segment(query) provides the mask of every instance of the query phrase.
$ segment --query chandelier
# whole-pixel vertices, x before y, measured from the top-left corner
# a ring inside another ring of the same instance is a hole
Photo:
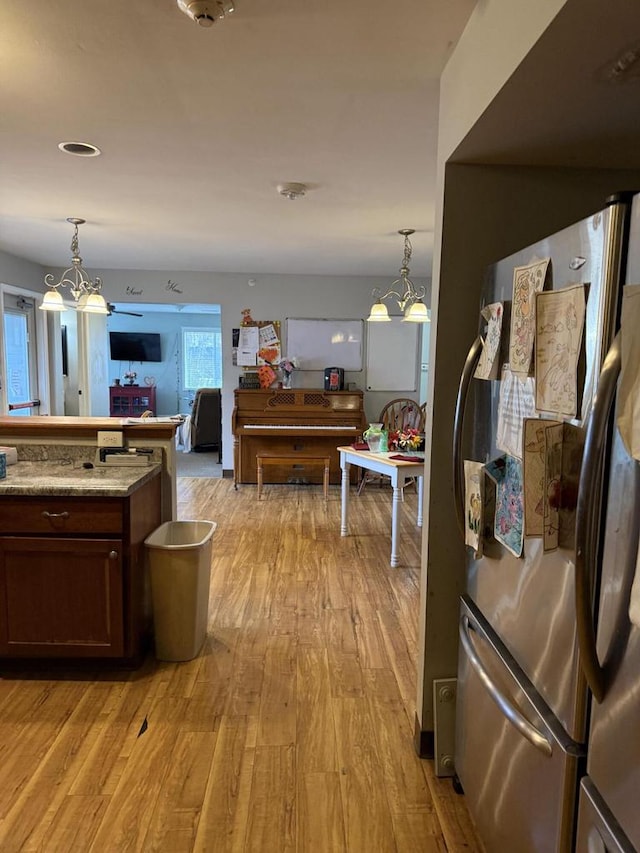
[[[377,296],[377,301],[372,305],[370,315],[366,320],[370,322],[391,322],[387,307],[382,301],[394,297],[404,315],[401,321],[406,322],[425,323],[430,322],[429,312],[423,301],[426,292],[423,286],[417,290],[409,277],[409,265],[412,253],[412,248],[409,238],[416,230],[407,228],[399,230],[399,234],[404,237],[404,253],[399,278],[394,281],[386,293],[381,294],[380,289],[376,288],[372,291],[372,295]]]
[[[77,310],[89,313],[108,314],[107,304],[101,294],[102,282],[98,276],[92,281],[82,265],[82,259],[79,255],[78,232],[78,226],[85,223],[85,219],[77,218],[66,218],[74,227],[74,234],[71,242],[72,260],[72,265],[63,272],[59,281],[55,284],[53,274],[46,274],[45,283],[49,289],[45,294],[42,303],[39,307],[43,310],[54,311],[65,311],[62,294],[59,288],[68,287],[75,301]]]

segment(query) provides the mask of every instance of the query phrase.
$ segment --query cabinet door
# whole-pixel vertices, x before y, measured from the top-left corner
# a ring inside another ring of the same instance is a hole
[[[54,538],[0,537],[0,656],[21,657],[117,657],[123,655],[124,643],[123,614],[123,560],[121,540]]]

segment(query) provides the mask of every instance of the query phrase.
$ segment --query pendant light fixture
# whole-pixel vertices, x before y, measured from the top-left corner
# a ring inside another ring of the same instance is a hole
[[[399,234],[404,237],[404,253],[399,278],[394,281],[388,291],[381,295],[378,287],[373,290],[372,295],[377,296],[377,300],[371,308],[367,322],[390,322],[391,318],[383,301],[391,297],[395,297],[400,309],[404,314],[402,322],[429,323],[430,319],[429,311],[423,301],[426,292],[423,286],[417,290],[409,277],[410,270],[409,265],[412,253],[412,247],[409,238],[416,230],[407,228],[399,230]]]
[[[108,313],[107,305],[101,293],[102,283],[101,279],[97,276],[92,281],[82,265],[82,259],[79,255],[78,232],[78,226],[85,223],[85,219],[77,218],[67,218],[68,222],[74,226],[74,232],[71,244],[72,258],[72,265],[63,272],[59,281],[55,284],[53,274],[46,274],[45,282],[49,289],[45,294],[40,309],[51,311],[65,311],[62,294],[59,288],[68,287],[75,301],[77,310],[82,312],[104,314]]]

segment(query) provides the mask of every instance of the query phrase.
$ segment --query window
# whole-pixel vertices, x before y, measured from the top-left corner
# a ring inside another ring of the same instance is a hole
[[[222,358],[221,333],[219,329],[190,327],[182,329],[182,359],[183,391],[194,391],[202,387],[220,388],[222,384]]]

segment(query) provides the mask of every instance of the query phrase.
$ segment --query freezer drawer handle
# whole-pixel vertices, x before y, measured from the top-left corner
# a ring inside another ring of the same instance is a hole
[[[471,665],[489,694],[507,719],[530,743],[544,754],[550,757],[553,751],[551,742],[523,715],[499,689],[488,674],[474,648],[470,633],[472,626],[467,615],[463,614],[460,620],[459,627],[460,640]]]
[[[482,338],[478,336],[473,343],[468,353],[460,380],[456,403],[453,436],[453,474],[454,496],[457,519],[464,543],[465,540],[464,481],[464,462],[462,456],[462,435],[464,416],[468,394],[474,373],[482,352],[483,346]]]
[[[604,449],[607,438],[609,418],[614,399],[621,367],[621,353],[620,334],[615,337],[604,361],[598,382],[597,390],[587,428],[577,501],[575,541],[575,599],[578,640],[581,664],[587,681],[596,700],[601,703],[605,693],[605,673],[598,659],[592,605],[592,588],[597,562],[598,528],[594,510],[598,503],[594,499],[594,485],[601,481]]]

